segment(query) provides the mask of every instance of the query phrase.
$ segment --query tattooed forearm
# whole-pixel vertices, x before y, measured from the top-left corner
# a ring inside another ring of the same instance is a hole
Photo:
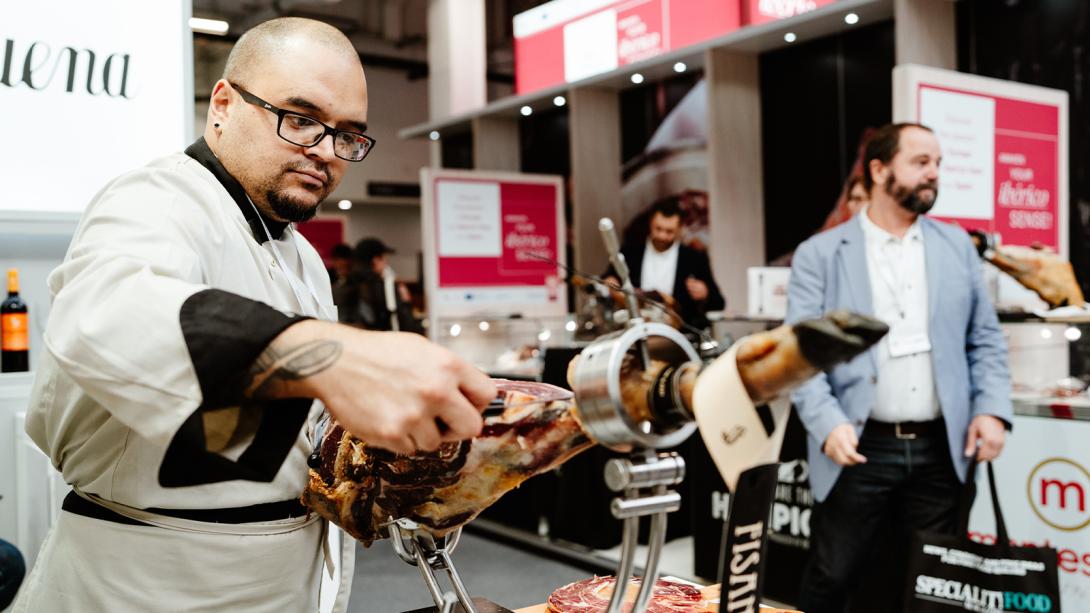
[[[318,374],[333,365],[342,354],[342,343],[331,340],[318,340],[305,343],[293,348],[278,351],[269,346],[255,361],[251,369],[245,391],[245,397],[258,400],[283,397],[287,396],[285,386],[290,382],[306,378]]]

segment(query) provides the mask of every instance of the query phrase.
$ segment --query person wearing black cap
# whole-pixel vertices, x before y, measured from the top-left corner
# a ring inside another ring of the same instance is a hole
[[[368,237],[359,241],[354,249],[355,265],[353,285],[355,300],[348,298],[350,305],[353,301],[356,308],[346,305],[341,311],[344,317],[343,322],[360,325],[368,329],[385,331],[392,330],[423,333],[423,327],[413,315],[406,286],[395,281],[396,276],[389,264],[387,255],[396,252],[377,237]],[[391,315],[396,312],[396,321]]]

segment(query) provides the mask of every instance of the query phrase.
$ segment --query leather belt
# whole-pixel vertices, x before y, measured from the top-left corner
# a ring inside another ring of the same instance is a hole
[[[267,522],[303,516],[309,511],[296,499],[266,503],[242,507],[211,509],[170,509],[150,508],[145,510],[161,515],[183,519],[212,523],[237,524]],[[122,524],[151,526],[149,524],[126,517],[80,496],[73,491],[69,491],[62,504],[62,509],[78,515]]]
[[[863,434],[905,440],[910,440],[926,436],[937,436],[945,433],[944,421],[940,418],[932,420],[919,422],[898,422],[894,423],[871,420],[866,421]]]

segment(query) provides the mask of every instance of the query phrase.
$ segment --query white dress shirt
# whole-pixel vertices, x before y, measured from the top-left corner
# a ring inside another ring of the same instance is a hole
[[[875,316],[890,326],[890,331],[877,346],[878,370],[875,406],[871,414],[872,419],[885,422],[927,421],[939,417],[941,412],[934,380],[932,356],[930,348],[928,293],[924,242],[919,222],[914,223],[901,240],[870,221],[868,208],[859,215],[865,238],[868,270]]]
[[[679,249],[679,241],[675,241],[666,251],[659,252],[649,239],[646,243],[641,269],[641,289],[651,291],[658,291],[663,294],[672,296],[674,292],[674,286],[676,279],[677,265]]]

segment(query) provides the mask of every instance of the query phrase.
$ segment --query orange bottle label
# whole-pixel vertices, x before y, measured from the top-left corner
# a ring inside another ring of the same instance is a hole
[[[0,317],[0,349],[7,351],[25,351],[29,350],[29,334],[28,315],[25,313],[17,313],[13,314],[5,314]]]

